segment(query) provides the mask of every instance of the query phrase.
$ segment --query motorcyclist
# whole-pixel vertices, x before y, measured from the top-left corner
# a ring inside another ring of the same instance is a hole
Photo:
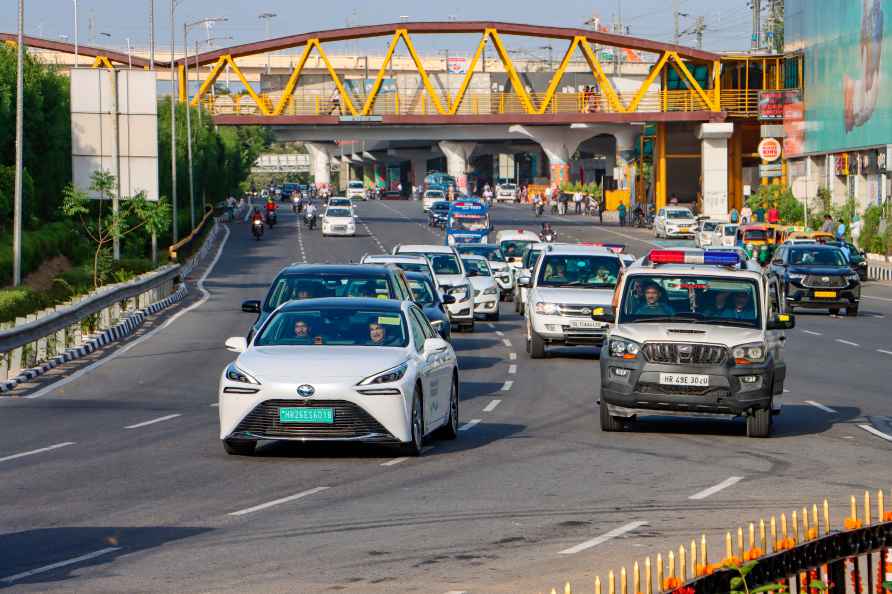
[[[546,242],[555,240],[556,234],[550,224],[546,222],[547,223],[542,223],[541,230],[539,236],[541,240]]]
[[[256,208],[255,207],[252,211],[251,218],[252,224],[258,221],[262,223],[264,222],[263,220],[263,216],[260,211]]]
[[[310,202],[307,206],[305,212],[305,216],[307,224],[310,228],[314,228],[317,214],[317,208],[314,202]]]
[[[260,209],[253,207],[250,215],[251,221],[251,232],[258,241],[263,232],[264,222],[263,214],[261,213]]]
[[[277,206],[275,202],[270,198],[268,198],[265,205],[267,223],[271,225],[274,221],[275,223]]]

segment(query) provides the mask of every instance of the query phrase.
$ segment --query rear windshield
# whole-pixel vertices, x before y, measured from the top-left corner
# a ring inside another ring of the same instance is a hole
[[[458,258],[454,254],[444,253],[420,253],[400,252],[405,255],[419,255],[427,257],[435,274],[440,275],[457,275],[462,274],[462,272]]]
[[[409,279],[408,283],[412,293],[414,301],[424,306],[433,306],[437,304],[433,289],[429,282],[412,279]]]
[[[386,310],[358,310],[348,307],[339,307],[281,312],[272,317],[255,340],[254,346],[362,346],[405,347],[408,342],[408,334],[405,322],[400,311]]]
[[[702,228],[703,231],[711,232],[714,231],[718,227],[718,223],[714,222],[708,222],[708,221],[703,223]]]
[[[267,312],[272,311],[282,304],[288,301],[314,298],[337,297],[368,297],[384,299],[396,298],[390,286],[387,276],[377,276],[328,273],[320,273],[280,276],[273,284],[262,309]]]
[[[540,242],[521,240],[505,240],[500,243],[499,247],[502,253],[505,258],[523,258],[527,253],[532,245]]]
[[[762,241],[766,240],[767,236],[767,232],[763,230],[748,230],[744,232],[744,241]]]
[[[723,235],[726,236],[732,236],[736,235],[738,227],[734,226],[727,225],[723,227]]]

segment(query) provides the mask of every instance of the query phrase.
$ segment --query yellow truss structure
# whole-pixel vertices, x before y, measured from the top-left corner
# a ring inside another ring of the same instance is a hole
[[[102,67],[113,70],[114,67],[108,57],[99,55],[101,56],[96,56],[90,68],[100,68]]]
[[[454,97],[442,96],[435,88],[416,50],[407,29],[399,28],[394,33],[383,61],[370,92],[361,106],[356,105],[331,63],[318,38],[309,39],[279,99],[275,106],[256,93],[230,54],[220,56],[211,72],[189,103],[196,107],[226,68],[234,72],[263,116],[277,116],[282,114],[295,92],[302,72],[313,50],[317,51],[337,89],[341,112],[356,116],[366,116],[372,114],[376,100],[398,44],[402,40],[414,64],[434,108],[439,115],[457,115],[487,42],[492,43],[525,113],[533,115],[546,114],[575,51],[580,48],[601,91],[613,111],[620,113],[636,113],[642,100],[656,80],[669,68],[673,68],[690,89],[713,112],[721,111],[720,97],[721,63],[717,61],[711,64],[712,89],[704,89],[693,76],[684,61],[676,51],[664,51],[628,104],[624,104],[605,72],[596,52],[585,36],[575,36],[570,43],[558,68],[554,74],[538,107],[525,88],[496,28],[485,29],[462,82]],[[180,101],[187,101],[185,85],[180,85]]]

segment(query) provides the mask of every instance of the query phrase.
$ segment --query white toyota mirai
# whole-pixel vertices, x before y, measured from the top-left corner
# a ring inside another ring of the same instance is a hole
[[[407,301],[349,298],[326,298],[288,302],[276,309],[248,344],[242,336],[227,339],[227,349],[241,354],[224,369],[219,386],[220,437],[227,454],[252,455],[259,440],[320,441],[350,441],[399,444],[407,455],[420,456],[424,437],[431,434],[453,440],[458,433],[459,389],[457,358],[450,344],[441,338],[417,305]]]

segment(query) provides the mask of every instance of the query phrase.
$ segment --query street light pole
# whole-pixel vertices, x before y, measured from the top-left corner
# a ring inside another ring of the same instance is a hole
[[[127,46],[128,60],[128,68],[132,70],[132,53],[131,40],[128,36],[126,39]]]
[[[269,40],[270,36],[270,20],[278,15],[276,13],[266,12],[261,14],[257,17],[265,21],[266,29],[266,40]],[[271,72],[270,53],[271,52],[267,52],[267,61],[266,72],[268,76]]]
[[[79,66],[79,48],[78,25],[78,0],[73,0],[74,10],[74,51],[75,59],[74,66],[77,67]]]
[[[176,243],[178,239],[177,202],[177,180],[176,175],[177,171],[176,160],[176,104],[177,98],[176,75],[175,52],[175,20],[174,16],[176,4],[176,0],[170,0],[170,20],[171,42],[170,74],[171,88],[170,114],[171,136],[171,172],[172,188],[171,192],[172,208],[172,243]]]
[[[16,93],[15,160],[14,200],[13,221],[13,247],[14,257],[13,286],[19,286],[21,282],[22,203],[23,153],[23,130],[24,60],[24,0],[18,1],[17,61]]]
[[[191,106],[189,99],[189,91],[188,86],[189,82],[188,73],[188,43],[187,39],[188,29],[188,24],[184,23],[183,31],[184,51],[184,72],[183,76],[186,90],[185,104],[186,120],[187,148],[187,160],[189,184],[190,214],[191,229],[195,230],[194,190],[192,160]]]
[[[154,70],[155,44],[155,17],[154,0],[149,0],[149,58],[150,64],[149,66],[150,70]]]

